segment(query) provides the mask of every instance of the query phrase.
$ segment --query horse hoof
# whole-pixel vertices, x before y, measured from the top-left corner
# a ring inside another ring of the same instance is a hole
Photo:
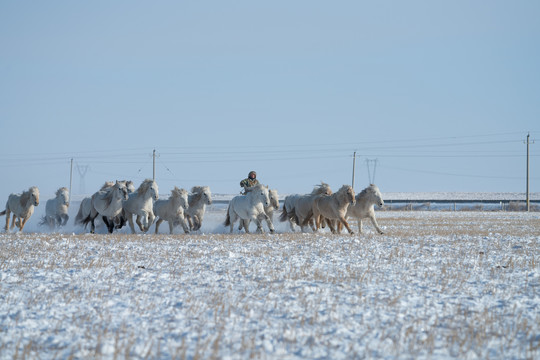
[[[272,228],[270,231],[270,234],[274,234],[275,232],[274,228],[273,230]]]

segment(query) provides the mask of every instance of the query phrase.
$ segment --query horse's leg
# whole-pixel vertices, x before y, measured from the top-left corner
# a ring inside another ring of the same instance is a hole
[[[180,221],[180,223],[183,229],[186,234],[190,233],[190,230],[186,222],[186,219],[185,218],[181,218]]]
[[[354,235],[354,232],[353,232],[345,218],[346,217],[340,217],[339,221],[344,225],[347,230],[348,230],[349,234]]]
[[[12,222],[10,228],[12,231],[13,229],[14,228],[16,224],[17,217],[14,213],[12,217]]]
[[[377,223],[376,218],[373,216],[370,217],[372,223],[378,232],[379,234],[383,234],[384,232],[380,228]]]
[[[234,225],[234,224],[238,218],[237,214],[232,211],[232,212],[229,213],[230,223],[230,233],[233,233]]]
[[[198,215],[195,215],[193,216],[194,220],[194,229],[192,230],[196,231],[199,230],[202,224],[201,225],[201,221]]]
[[[155,219],[155,216],[153,212],[149,212],[148,215],[148,223],[147,223],[145,232],[147,232],[148,231],[150,227],[153,223]]]
[[[156,221],[155,230],[155,234],[158,234],[158,229],[160,225],[164,220],[161,218],[160,218]],[[169,226],[171,230],[171,235],[172,233],[173,222],[169,220]]]
[[[186,220],[187,218],[188,225],[191,231],[193,228],[193,224],[192,219],[190,215],[186,215]]]
[[[266,213],[265,215],[265,219],[268,226],[269,230],[271,234],[275,233],[275,231],[272,220]]]
[[[114,222],[111,218],[111,222],[106,216],[102,216],[102,218],[107,227],[108,231],[108,233],[113,233],[114,226]]]
[[[358,222],[359,234],[362,234],[363,232],[363,226],[362,219],[360,218],[358,218]]]
[[[130,228],[132,232],[132,234],[135,234],[135,228],[133,220],[133,214],[129,213],[126,213],[126,215]]]
[[[4,230],[5,228],[6,233],[8,232],[10,223],[11,211],[8,209],[6,209],[6,214],[5,212],[6,220],[6,224]]]
[[[146,217],[143,218],[143,222],[141,222],[141,220],[142,216],[138,215],[136,217],[136,222],[139,227],[139,228],[143,233],[145,230],[145,222]]]
[[[334,226],[334,222],[330,219],[325,219],[324,222],[325,220],[327,224],[330,229],[330,230],[332,234],[336,234],[337,232]]]

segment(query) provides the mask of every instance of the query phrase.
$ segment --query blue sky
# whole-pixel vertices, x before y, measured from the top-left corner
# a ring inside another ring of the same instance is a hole
[[[336,189],[352,180],[353,154],[356,150],[355,190],[369,185],[369,172],[382,192],[464,191],[471,192],[525,192],[525,137],[540,138],[540,1],[270,1],[91,1],[1,1],[0,6],[0,163],[2,204],[9,194],[37,185],[45,197],[61,186],[69,186],[70,159],[74,159],[72,194],[95,192],[105,180],[131,179],[137,184],[152,175],[152,150],[157,150],[156,175],[161,192],[167,194],[174,185],[188,189],[195,185],[209,185],[214,193],[238,193],[240,180],[255,169],[261,181],[282,193],[307,193],[322,180]],[[531,144],[531,191],[538,191],[540,143]],[[83,179],[78,173],[87,168]]]

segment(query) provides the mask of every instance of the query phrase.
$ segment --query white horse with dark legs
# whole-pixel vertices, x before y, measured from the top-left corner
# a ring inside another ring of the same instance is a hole
[[[171,196],[166,200],[157,200],[154,204],[154,213],[156,217],[155,233],[158,234],[158,230],[161,223],[164,221],[168,222],[170,234],[172,234],[175,222],[179,223],[182,227],[185,233],[189,233],[190,231],[185,219],[185,211],[189,208],[188,192],[184,189],[180,189],[175,186],[171,193]]]
[[[82,200],[77,214],[74,221],[76,225],[83,225],[84,220],[90,215],[92,208],[91,201],[91,197],[87,197]],[[129,193],[134,193],[135,189],[133,182],[131,181],[122,180],[117,182],[124,185]],[[127,220],[120,215],[114,218],[115,227],[118,229],[124,225]],[[101,188],[100,190],[105,190],[115,185],[115,182],[107,181]]]
[[[269,219],[267,222],[269,229],[273,228],[273,221],[274,211],[279,209],[279,195],[276,189],[269,190],[269,195],[270,205],[264,207],[264,210]],[[248,228],[251,220],[242,220],[239,224],[239,231],[244,227]],[[250,191],[251,188],[246,188],[246,192]],[[261,228],[257,230],[261,233]]]
[[[212,200],[210,188],[207,186],[196,186],[191,189],[191,193],[188,197],[189,201],[189,206],[185,213],[185,216],[188,222],[190,230],[195,231],[200,230],[204,216],[206,205],[212,205]]]
[[[41,220],[40,225],[44,225],[47,224],[52,231],[57,227],[64,226],[66,225],[69,218],[68,212],[69,202],[69,191],[66,187],[62,187],[56,191],[55,198],[47,200],[46,204],[46,208],[45,215]]]
[[[118,216],[122,211],[123,202],[128,199],[128,192],[125,185],[117,181],[114,186],[106,188],[93,194],[91,198],[91,210],[89,215],[82,221],[82,225],[86,226],[89,223],[91,223],[91,233],[95,233],[95,220],[98,215],[100,215],[107,227],[109,233],[112,233],[114,228],[114,218]]]
[[[136,215],[136,222],[142,232],[147,232],[150,226],[154,221],[155,218],[153,210],[153,202],[158,200],[159,197],[158,186],[156,182],[149,179],[144,180],[135,193],[129,194],[128,198],[123,205],[123,214],[128,220],[132,233],[135,233],[135,229],[133,221],[133,215]]]
[[[39,205],[39,191],[37,187],[33,186],[21,194],[10,194],[6,203],[5,210],[0,212],[0,216],[6,215],[6,224],[4,229],[7,233],[11,229],[16,225],[21,233],[27,221],[30,218],[34,211],[34,207]],[[10,217],[13,213],[12,223],[10,229]]]
[[[379,234],[383,234],[382,230],[377,223],[375,216],[374,205],[378,205],[379,207],[383,207],[384,203],[381,192],[376,185],[372,184],[356,195],[356,204],[348,207],[346,217],[357,219],[358,223],[359,233],[361,234],[363,230],[362,227],[362,219],[369,218]],[[342,229],[338,224],[338,232]]]
[[[260,184],[250,188],[250,191],[245,195],[235,196],[229,203],[226,219],[224,225],[226,226],[230,226],[230,232],[233,233],[234,223],[238,220],[256,221],[258,232],[263,232],[261,220],[266,220],[270,228],[270,232],[274,234],[274,228],[267,214],[265,213],[264,208],[270,205],[269,194],[267,187]],[[245,233],[249,233],[249,226],[244,226]]]
[[[321,226],[321,224],[324,220],[329,226],[333,234],[337,232],[334,226],[334,221],[337,221],[347,228],[348,232],[352,235],[354,233],[346,220],[346,215],[348,207],[356,203],[354,191],[350,185],[343,185],[339,191],[328,196],[321,196],[314,198],[312,210],[316,225],[316,232]]]
[[[294,231],[293,223],[297,224],[303,233],[305,231],[305,227],[309,224],[314,232],[315,230],[315,224],[311,218],[313,201],[317,196],[324,196],[331,195],[332,191],[329,185],[321,181],[321,184],[314,187],[314,188],[310,194],[302,195],[290,195],[285,198],[282,213],[280,217],[280,221],[289,221],[292,231]]]

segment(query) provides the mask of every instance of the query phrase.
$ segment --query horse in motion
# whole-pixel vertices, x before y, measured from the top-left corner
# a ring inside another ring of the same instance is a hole
[[[273,221],[274,211],[279,209],[279,196],[277,190],[272,189],[268,191],[269,195],[270,204],[264,207],[264,210],[269,219],[267,220],[267,224],[269,228],[273,228]],[[239,226],[239,230],[245,227],[248,228],[251,221],[249,220],[241,220]],[[246,192],[249,192],[251,188],[246,188]],[[259,228],[258,231],[263,232]]]
[[[175,186],[171,193],[171,196],[166,200],[157,200],[154,204],[153,210],[156,217],[155,233],[158,234],[159,225],[164,221],[168,221],[170,234],[173,234],[173,230],[175,222],[179,223],[182,227],[185,233],[189,233],[190,231],[185,219],[185,211],[189,208],[188,192],[184,189],[180,189]]]
[[[57,190],[55,194],[55,198],[46,201],[46,207],[45,216],[43,216],[39,225],[43,225],[47,224],[51,230],[55,229],[56,227],[65,226],[69,218],[68,212],[69,202],[69,191],[66,187],[62,187]]]
[[[359,233],[361,234],[363,230],[362,227],[362,219],[369,218],[379,234],[383,234],[383,232],[377,223],[375,216],[374,205],[378,205],[380,207],[384,206],[384,202],[379,188],[376,185],[372,184],[356,195],[356,204],[348,207],[346,217],[356,218],[358,222]],[[338,223],[338,233],[341,229],[341,227]]]
[[[92,208],[91,201],[91,197],[87,197],[82,200],[77,214],[74,221],[76,225],[84,225],[84,220],[90,215]],[[118,181],[118,184],[124,185],[129,193],[134,193],[135,189],[133,182],[127,180]],[[113,220],[116,226],[114,227],[118,229],[124,226],[126,222],[125,218],[121,214],[116,217]],[[116,182],[108,181],[103,184],[100,190],[105,190],[115,185]]]
[[[210,189],[208,186],[195,186],[191,189],[191,193],[188,197],[189,201],[189,206],[185,212],[185,216],[188,222],[189,228],[192,231],[196,231],[200,229],[203,221],[206,205],[212,205],[212,197]]]
[[[261,220],[266,220],[269,226],[270,233],[274,233],[273,225],[264,209],[265,207],[270,205],[269,194],[268,187],[259,184],[250,188],[246,195],[235,196],[229,203],[226,219],[224,223],[225,226],[230,226],[230,232],[233,232],[234,223],[239,219],[242,221],[248,221],[248,222],[244,222],[243,226],[246,233],[249,233],[249,226],[249,221],[254,220],[256,222],[258,232],[263,232]]]
[[[316,230],[315,225],[312,219],[312,207],[314,199],[319,196],[327,196],[332,194],[332,191],[330,187],[327,183],[321,182],[321,184],[314,187],[314,188],[310,194],[302,195],[296,194],[287,196],[284,200],[283,209],[280,218],[280,222],[289,221],[291,229],[294,233],[294,223],[301,227],[301,231],[304,232],[306,224],[309,224],[314,232]]]
[[[34,212],[34,207],[39,205],[39,189],[35,186],[29,188],[29,190],[25,191],[21,194],[10,194],[6,203],[5,210],[0,212],[0,216],[6,215],[6,220],[5,231],[8,232],[8,230],[13,229],[16,224],[20,232],[22,232],[25,225],[28,220]],[[10,228],[10,218],[11,214],[13,214],[12,223]]]
[[[133,235],[135,233],[135,229],[133,221],[133,215],[136,215],[136,222],[142,232],[147,232],[150,226],[153,222],[155,218],[153,210],[153,202],[158,200],[159,197],[158,186],[156,182],[147,178],[141,184],[137,190],[133,193],[128,195],[128,199],[123,204],[123,214],[127,219]]]
[[[345,219],[349,205],[354,205],[356,202],[354,191],[352,187],[348,185],[344,185],[335,193],[328,196],[322,196],[316,197],[313,201],[313,205],[312,209],[316,224],[316,232],[320,227],[322,221],[326,221],[331,230],[332,233],[338,233],[334,227],[333,222],[336,220],[344,226],[352,236],[354,233]]]
[[[114,228],[114,218],[121,214],[123,202],[128,199],[128,192],[126,186],[117,181],[112,187],[108,187],[93,194],[91,198],[91,207],[90,214],[82,220],[82,223],[85,227],[89,222],[91,225],[91,233],[95,233],[95,218],[99,215],[101,215],[103,220],[107,227],[109,233],[112,233]]]

